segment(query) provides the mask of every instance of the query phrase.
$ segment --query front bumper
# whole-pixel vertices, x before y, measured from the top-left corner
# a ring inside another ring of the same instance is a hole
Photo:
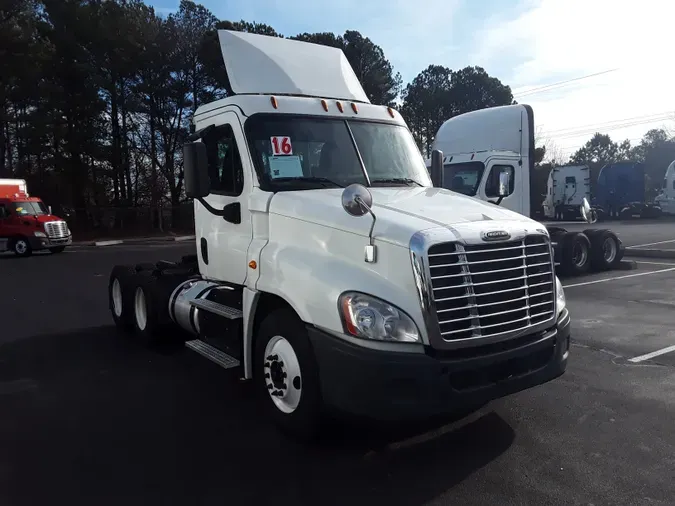
[[[565,308],[554,327],[539,333],[493,345],[487,345],[454,353],[434,353],[430,350],[425,354],[386,352],[362,348],[310,327],[309,334],[318,363],[323,399],[329,408],[382,421],[404,421],[451,413],[542,384],[562,375],[566,368],[569,351],[570,329],[570,316]]]
[[[33,250],[41,250],[58,247],[63,247],[68,246],[72,244],[72,234],[67,235],[69,236],[59,238],[39,237],[33,236],[29,238],[29,242]]]

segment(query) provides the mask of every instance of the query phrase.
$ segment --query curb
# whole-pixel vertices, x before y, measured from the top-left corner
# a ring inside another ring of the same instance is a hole
[[[675,259],[675,249],[671,250],[659,249],[650,249],[625,247],[625,254],[626,256],[642,258],[652,258],[671,259]]]
[[[119,240],[86,241],[78,242],[74,242],[72,246],[87,247],[102,247],[125,244],[125,245],[161,243],[162,242],[184,242],[196,239],[195,235],[190,235],[186,236],[153,237],[143,238],[134,238]]]

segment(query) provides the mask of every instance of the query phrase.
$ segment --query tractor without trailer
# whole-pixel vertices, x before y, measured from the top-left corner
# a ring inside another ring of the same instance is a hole
[[[458,411],[550,381],[564,373],[569,355],[570,319],[562,286],[555,274],[549,234],[542,225],[520,214],[433,186],[422,157],[404,120],[394,109],[371,104],[341,50],[298,41],[219,30],[220,44],[233,95],[198,108],[193,118],[194,132],[184,147],[185,193],[194,200],[197,255],[173,262],[113,267],[109,282],[109,304],[116,326],[152,344],[168,337],[173,326],[190,334],[185,346],[225,368],[239,368],[241,379],[252,380],[270,419],[288,432],[307,439],[317,433],[323,414],[343,412],[385,422],[398,422]]]
[[[510,105],[483,109],[459,115],[445,121],[437,132],[432,147],[432,157],[427,160],[427,167],[435,173],[434,185],[494,204],[529,217],[533,217],[532,202],[538,200],[531,183],[534,166],[534,121],[532,108],[527,105]],[[564,275],[581,275],[591,270],[600,271],[618,268],[624,255],[624,246],[616,234],[610,230],[589,228],[582,232],[570,231],[556,225],[546,225],[553,244],[557,271]],[[592,224],[597,221],[597,213],[590,205],[586,197],[582,197],[579,212],[586,223]],[[504,196],[499,196],[500,181],[505,173],[509,178],[509,185]],[[438,165],[433,171],[431,165],[435,158]]]
[[[52,253],[62,253],[68,245],[72,244],[72,235],[66,222],[62,219],[52,214],[51,207],[45,205],[40,198],[29,196],[26,181],[22,179],[0,179],[0,252],[11,251],[16,255],[22,257],[30,256],[34,251],[47,250]]]

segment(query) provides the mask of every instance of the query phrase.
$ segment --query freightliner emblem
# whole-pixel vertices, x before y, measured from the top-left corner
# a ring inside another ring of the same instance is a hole
[[[495,241],[506,240],[510,238],[511,236],[509,232],[502,230],[494,230],[496,231],[482,232],[481,235],[482,240],[487,241]]]

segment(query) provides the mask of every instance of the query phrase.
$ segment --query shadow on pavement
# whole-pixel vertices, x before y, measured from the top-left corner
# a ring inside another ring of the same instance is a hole
[[[305,446],[284,438],[260,416],[249,388],[236,381],[236,373],[223,370],[182,348],[155,353],[119,337],[111,326],[82,332],[25,339],[0,347],[0,505],[9,506],[28,504],[269,504],[340,504],[355,503],[420,504],[435,498],[506,451],[515,439],[511,427],[492,412],[434,439],[395,450],[371,452],[389,439],[374,427],[340,426],[321,445]]]

